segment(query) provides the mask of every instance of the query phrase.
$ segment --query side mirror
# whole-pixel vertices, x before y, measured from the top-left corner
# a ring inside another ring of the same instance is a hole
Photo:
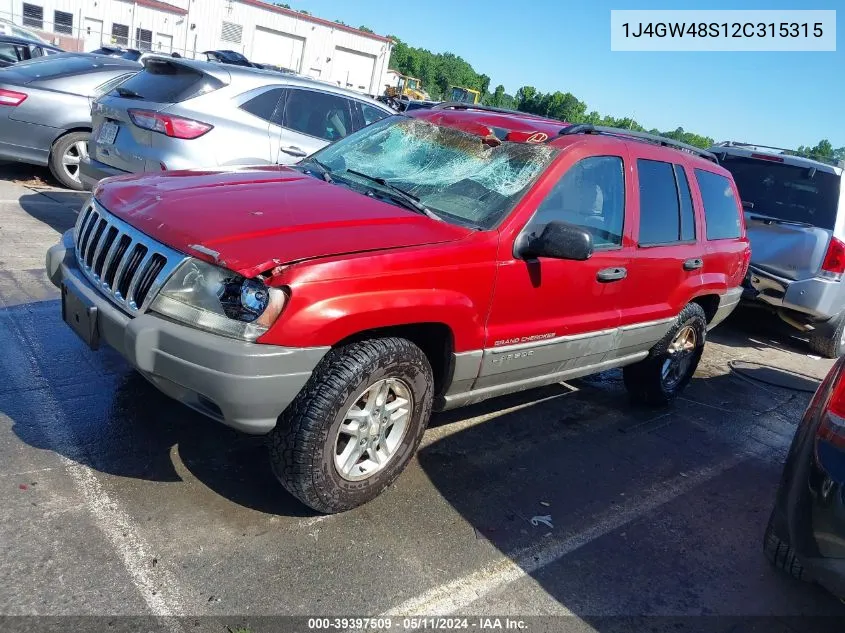
[[[540,235],[532,234],[523,234],[519,239],[516,250],[516,254],[523,259],[533,259],[541,257],[582,261],[588,259],[592,254],[593,250],[592,235],[583,228],[563,222],[553,221],[546,225]]]

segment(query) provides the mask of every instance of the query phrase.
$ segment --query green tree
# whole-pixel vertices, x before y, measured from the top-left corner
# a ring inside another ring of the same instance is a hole
[[[333,21],[335,22],[335,23],[346,26],[346,23],[341,20],[337,19]]]
[[[358,27],[358,30],[368,33],[373,33],[374,31],[366,26],[362,25],[363,26]]]
[[[276,2],[275,5],[285,9],[291,9],[290,5],[289,4]]]

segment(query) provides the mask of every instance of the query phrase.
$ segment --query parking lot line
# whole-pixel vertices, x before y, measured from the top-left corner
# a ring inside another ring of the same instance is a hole
[[[101,531],[117,552],[136,589],[146,604],[152,615],[162,617],[167,629],[176,633],[184,630],[174,616],[188,614],[179,597],[179,585],[173,575],[160,566],[152,568],[149,548],[134,528],[133,520],[116,499],[109,495],[92,469],[84,464],[87,460],[85,450],[76,439],[50,383],[48,387],[38,392],[39,407],[45,414],[36,418],[39,428],[58,457],[93,518],[94,525]],[[26,334],[22,327],[11,318],[4,318],[5,323],[21,348],[27,350],[39,347],[39,342]],[[42,349],[30,356],[34,371],[43,374],[38,358],[48,357]],[[0,309],[5,306],[0,300]]]
[[[424,615],[433,616],[458,613],[480,598],[519,579],[533,574],[586,545],[647,514],[685,494],[752,457],[747,454],[737,454],[719,463],[684,473],[653,486],[643,495],[596,517],[586,529],[558,538],[545,539],[537,546],[529,547],[491,565],[433,588],[405,601],[378,617],[394,617]]]

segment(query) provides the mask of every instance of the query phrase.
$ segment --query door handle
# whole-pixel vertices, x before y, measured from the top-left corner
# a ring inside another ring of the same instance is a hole
[[[623,267],[610,267],[598,271],[597,276],[597,280],[601,282],[610,282],[622,280],[627,277],[627,269]]]
[[[308,154],[300,148],[296,146],[289,146],[287,147],[282,147],[281,151],[287,154],[297,157],[304,157]]]
[[[683,266],[684,270],[691,271],[699,269],[703,267],[703,260],[700,258],[691,258],[684,261]]]

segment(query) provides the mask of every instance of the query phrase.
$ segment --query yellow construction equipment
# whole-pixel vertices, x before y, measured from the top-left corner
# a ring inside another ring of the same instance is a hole
[[[397,98],[404,96],[410,99],[419,100],[423,100],[428,99],[428,94],[422,88],[421,80],[413,77],[397,74],[397,85],[393,86],[388,86],[385,91],[385,96],[392,98]]]
[[[481,95],[480,91],[468,88],[453,86],[451,88],[451,96],[450,101],[455,102],[471,104],[478,104],[481,99]]]

